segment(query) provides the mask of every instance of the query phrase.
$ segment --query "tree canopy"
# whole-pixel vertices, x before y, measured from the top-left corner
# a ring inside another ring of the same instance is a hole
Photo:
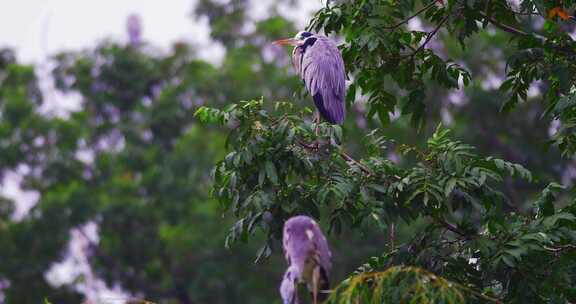
[[[80,108],[59,116],[44,112],[48,97],[43,95],[33,66],[20,64],[12,50],[0,51],[0,177],[15,173],[22,177],[21,187],[39,194],[39,200],[23,218],[14,217],[15,202],[0,196],[0,290],[4,303],[79,303],[83,296],[81,286],[90,287],[84,276],[58,285],[46,278],[55,263],[65,260],[73,231],[79,231],[89,244],[85,253],[96,277],[139,298],[159,303],[281,303],[277,291],[284,265],[279,251],[283,222],[295,214],[314,216],[329,234],[335,256],[330,303],[570,303],[576,301],[576,198],[574,194],[576,139],[576,50],[573,11],[576,1],[432,0],[331,0],[311,17],[307,30],[326,34],[339,41],[349,82],[347,99],[348,116],[344,126],[321,123],[316,134],[311,100],[289,65],[289,51],[270,45],[271,40],[292,36],[300,29],[278,13],[294,1],[274,2],[264,19],[249,15],[253,2],[247,0],[220,1],[202,0],[196,4],[193,16],[207,18],[213,40],[227,50],[220,65],[200,60],[194,46],[177,42],[168,52],[160,53],[152,45],[105,41],[85,50],[64,52],[54,55],[52,75],[57,92],[80,96]],[[87,235],[85,225],[95,225],[96,235]]]

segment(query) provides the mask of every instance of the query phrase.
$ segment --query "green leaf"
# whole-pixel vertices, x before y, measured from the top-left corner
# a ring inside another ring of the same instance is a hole
[[[512,268],[516,267],[516,263],[513,257],[505,254],[501,256],[502,261],[507,265]]]
[[[261,260],[266,259],[271,256],[272,252],[272,250],[270,245],[267,241],[266,244],[259,249],[257,253],[257,256],[254,262],[254,264],[258,264]]]
[[[518,103],[518,95],[513,94],[504,104],[503,104],[500,110],[501,112],[505,113],[509,113]]]
[[[273,184],[277,185],[278,183],[278,177],[277,173],[276,168],[272,162],[270,161],[266,161],[265,165],[266,173],[267,177],[271,180]]]
[[[566,221],[571,222],[576,225],[576,216],[570,213],[564,212],[560,212],[562,213],[555,214],[551,216],[544,218],[543,223],[546,227],[551,227],[555,226],[558,222],[563,220]]]
[[[457,182],[457,179],[455,178],[450,178],[446,184],[444,189],[444,193],[447,198],[452,192]]]

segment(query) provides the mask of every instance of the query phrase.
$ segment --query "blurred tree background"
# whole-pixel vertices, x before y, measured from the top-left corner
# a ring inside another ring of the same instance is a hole
[[[291,101],[299,108],[311,105],[290,65],[289,51],[270,44],[273,40],[294,35],[299,29],[279,12],[282,6],[297,10],[298,1],[277,1],[265,18],[253,21],[247,12],[259,1],[237,0],[199,0],[191,17],[207,17],[212,39],[227,50],[219,66],[199,59],[195,46],[177,42],[164,54],[135,36],[127,44],[108,40],[85,50],[64,52],[53,56],[53,80],[59,93],[81,95],[81,108],[61,117],[42,113],[43,98],[34,66],[20,64],[10,49],[0,51],[0,178],[14,171],[23,176],[21,188],[39,193],[38,202],[23,218],[14,217],[14,201],[0,196],[0,290],[5,303],[41,303],[45,298],[54,304],[82,302],[89,282],[83,275],[66,284],[55,284],[46,276],[54,264],[67,259],[70,241],[74,235],[83,239],[89,263],[96,277],[138,298],[161,303],[279,303],[278,286],[285,266],[278,242],[269,239],[265,229],[256,230],[251,241],[225,248],[225,240],[237,219],[211,196],[213,165],[228,154],[227,133],[235,128],[233,120],[223,127],[200,124],[193,114],[203,105],[222,109],[237,101],[263,98],[266,109],[272,110],[272,101]],[[525,102],[518,103],[511,114],[500,111],[510,95],[499,89],[509,70],[509,60],[517,55],[517,46],[511,45],[510,34],[493,26],[472,35],[472,31],[441,31],[427,46],[443,59],[452,58],[472,76],[469,84],[463,89],[464,72],[451,80],[423,84],[401,65],[386,65],[370,70],[356,52],[388,52],[394,45],[384,40],[371,46],[370,26],[382,26],[360,18],[355,25],[350,14],[370,8],[353,6],[377,1],[335,1],[317,14],[312,26],[345,39],[350,48],[343,51],[351,79],[349,113],[344,127],[346,150],[354,155],[361,155],[366,133],[378,128],[390,143],[386,158],[406,168],[417,162],[417,157],[398,153],[394,148],[407,144],[422,148],[440,121],[451,129],[453,138],[475,146],[477,154],[498,157],[531,169],[534,182],[507,177],[496,187],[508,198],[500,213],[529,213],[541,190],[552,181],[571,187],[576,177],[576,165],[570,152],[563,158],[557,145],[548,144],[560,127],[558,118],[542,115],[546,107],[544,92],[552,85],[544,81],[532,82]],[[333,283],[343,280],[371,256],[378,256],[392,248],[389,226],[367,214],[364,221],[348,220],[346,226],[323,217],[335,255]],[[410,240],[415,232],[427,225],[421,218],[408,224],[399,221],[393,240],[397,245]],[[442,8],[442,1],[380,1],[410,13],[429,4]],[[415,32],[433,30],[435,18],[415,18],[406,25]],[[282,218],[274,214],[262,227],[280,226]],[[98,303],[119,303],[121,299],[91,299]],[[543,27],[532,20],[524,22],[526,27]],[[566,23],[563,31],[574,31],[574,24]],[[271,254],[270,258],[253,263],[256,257]],[[423,107],[413,106],[413,95]],[[321,208],[307,212],[327,213]],[[459,39],[466,39],[464,50]],[[574,280],[574,264],[570,276]],[[389,100],[398,96],[398,103]]]
[[[289,70],[289,58],[283,50],[270,44],[273,40],[294,34],[297,30],[291,21],[279,15],[274,4],[269,16],[257,21],[249,19],[246,11],[254,4],[247,1],[200,1],[192,14],[194,18],[207,16],[210,23],[212,39],[226,48],[226,54],[219,66],[200,60],[193,46],[177,42],[168,53],[159,53],[154,47],[135,37],[128,43],[105,41],[88,50],[65,52],[54,56],[53,77],[57,90],[63,93],[78,93],[81,97],[81,109],[63,117],[41,114],[43,99],[33,66],[20,65],[11,49],[2,50],[0,63],[1,173],[18,172],[23,174],[22,188],[39,192],[41,198],[23,219],[14,219],[14,202],[5,198],[1,199],[0,238],[0,284],[5,303],[41,303],[45,297],[53,303],[80,303],[84,297],[74,286],[87,280],[81,276],[69,284],[54,286],[49,283],[46,274],[54,264],[68,258],[67,247],[75,230],[89,242],[86,251],[95,274],[111,286],[118,286],[138,298],[145,298],[161,303],[267,303],[277,298],[277,283],[282,276],[283,262],[279,256],[264,263],[254,264],[258,243],[227,249],[223,245],[232,219],[225,217],[215,201],[209,198],[210,172],[216,160],[224,156],[224,132],[198,125],[192,115],[199,105],[224,105],[231,101],[264,96],[277,99],[288,99],[301,90],[300,82]],[[366,253],[379,247],[357,237],[347,236],[350,240],[364,246],[347,249],[341,245],[345,253],[337,258],[348,267],[339,271],[343,275],[361,262]],[[97,303],[118,303],[122,300],[102,298]],[[97,236],[88,233],[90,224],[97,226]],[[283,5],[296,10],[297,3],[286,1]]]

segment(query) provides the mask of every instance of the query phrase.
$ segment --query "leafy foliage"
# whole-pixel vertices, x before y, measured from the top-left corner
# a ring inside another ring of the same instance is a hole
[[[332,234],[331,245],[335,254],[333,282],[349,274],[334,290],[331,303],[426,301],[445,302],[567,303],[575,301],[576,213],[573,188],[574,120],[574,82],[573,1],[385,0],[331,1],[317,13],[308,28],[343,37],[342,49],[350,82],[347,99],[349,114],[344,126],[311,123],[312,110],[301,107],[301,84],[289,68],[288,55],[270,44],[272,40],[293,35],[298,29],[277,14],[294,1],[271,4],[269,18],[251,21],[252,0],[224,1],[200,0],[193,13],[209,21],[211,37],[227,50],[220,66],[197,59],[195,47],[179,42],[162,55],[145,43],[137,47],[106,41],[84,51],[58,54],[51,63],[58,93],[80,95],[80,108],[58,117],[46,112],[33,67],[19,64],[10,50],[0,50],[0,176],[21,175],[21,187],[39,194],[39,202],[20,219],[14,219],[14,202],[0,196],[0,291],[8,303],[38,303],[47,298],[54,303],[78,303],[81,296],[75,286],[84,279],[54,287],[44,274],[65,256],[71,233],[90,223],[97,227],[98,241],[90,241],[86,251],[95,274],[109,284],[161,303],[270,303],[277,299],[276,285],[282,273],[276,258],[261,266],[247,263],[257,251],[257,262],[277,251],[283,221],[293,214],[307,214],[319,219]],[[231,246],[253,241],[226,252],[221,243]],[[540,145],[548,140],[554,145],[544,152]],[[222,211],[229,211],[234,217],[221,219]],[[212,177],[212,198],[207,197]],[[211,177],[209,169],[217,161]]]
[[[501,85],[501,90],[509,94],[507,101],[502,105],[502,110],[508,112],[520,102],[528,100],[528,89],[538,81],[545,83],[542,87],[546,92],[544,101],[547,109],[544,113],[560,120],[562,127],[553,140],[568,157],[574,153],[572,104],[568,102],[573,94],[573,85],[576,68],[574,64],[575,48],[574,40],[570,37],[567,23],[571,22],[568,17],[555,18],[559,11],[566,15],[566,11],[575,5],[575,1],[552,1],[530,0],[519,1],[517,6],[508,1],[475,1],[453,0],[445,1],[426,0],[422,1],[343,1],[338,4],[327,6],[316,14],[309,27],[317,31],[321,29],[328,33],[336,33],[345,37],[347,43],[341,46],[347,69],[354,79],[350,89],[349,102],[354,99],[357,89],[369,97],[369,118],[377,114],[383,124],[389,121],[387,113],[391,113],[400,108],[403,115],[411,115],[413,123],[421,127],[426,119],[424,97],[432,81],[448,89],[471,83],[471,74],[464,68],[441,55],[442,50],[432,45],[431,40],[445,29],[452,39],[456,39],[464,50],[471,37],[490,25],[509,34],[515,51],[508,58],[506,79]],[[410,20],[416,19],[430,24],[429,31],[412,30],[408,25]],[[534,28],[536,18],[544,22],[543,29]]]
[[[474,293],[472,290],[458,284],[451,282],[419,268],[411,267],[407,267],[393,266],[382,272],[361,273],[351,277],[338,286],[328,300],[328,303],[342,304],[351,303],[411,303],[415,302],[422,303],[468,303],[470,299],[480,299],[486,302],[494,302],[498,303],[499,301],[483,295]]]
[[[500,298],[505,302],[564,302],[573,298],[573,279],[569,274],[575,270],[566,263],[574,257],[573,247],[574,239],[573,229],[575,221],[573,207],[565,209],[549,210],[544,214],[540,209],[536,209],[534,214],[524,216],[515,214],[500,217],[491,212],[483,213],[481,229],[475,233],[452,229],[457,232],[448,238],[441,232],[443,228],[432,224],[409,242],[379,257],[374,257],[358,269],[357,273],[369,273],[382,270],[400,264],[416,265],[428,269],[453,281],[462,283],[476,292],[481,291],[483,295]],[[545,195],[537,200],[536,205],[551,204],[553,200],[547,193],[553,189],[557,189],[557,185],[551,185],[544,191]],[[534,265],[546,265],[546,267],[534,267]]]
[[[235,229],[230,238],[237,239],[236,233],[240,233],[243,240],[262,220],[262,214],[267,213],[268,217],[283,219],[297,213],[305,213],[318,217],[320,208],[328,207],[332,212],[332,228],[339,227],[341,218],[347,217],[355,224],[360,224],[367,215],[373,214],[383,218],[388,222],[393,222],[400,218],[409,222],[421,216],[435,216],[480,201],[486,201],[485,208],[493,208],[496,203],[490,199],[500,194],[489,185],[495,181],[500,181],[505,173],[530,180],[532,175],[522,166],[491,157],[483,158],[473,153],[472,147],[449,138],[449,131],[440,127],[428,141],[427,148],[422,150],[409,146],[399,146],[402,154],[414,154],[419,161],[415,166],[407,169],[397,166],[382,156],[384,151],[383,138],[374,138],[374,132],[368,136],[373,148],[372,155],[360,161],[353,160],[344,152],[339,144],[342,140],[340,127],[322,124],[318,138],[314,133],[315,126],[304,119],[308,110],[297,113],[274,116],[262,108],[263,100],[236,103],[222,111],[211,108],[200,108],[195,115],[204,121],[217,122],[224,126],[233,125],[227,141],[231,149],[223,161],[219,162],[214,171],[214,194],[226,210],[230,209],[236,214],[247,229]],[[271,227],[270,236],[279,236],[279,227]],[[316,142],[319,148],[311,147],[311,142]]]
[[[228,244],[238,240],[246,241],[259,228],[266,232],[269,239],[259,253],[265,256],[281,236],[281,222],[295,214],[307,214],[319,218],[327,214],[330,229],[339,232],[344,222],[353,228],[371,219],[391,225],[402,220],[407,225],[423,219],[429,224],[415,239],[392,250],[383,260],[377,260],[362,271],[407,264],[424,267],[466,286],[475,296],[499,299],[525,299],[533,301],[544,298],[571,299],[573,279],[559,273],[565,270],[564,262],[572,258],[573,228],[575,218],[571,211],[551,207],[560,185],[551,184],[537,201],[537,215],[501,214],[508,200],[494,187],[506,174],[531,181],[532,174],[523,167],[497,158],[478,156],[471,146],[450,138],[448,130],[439,126],[424,149],[400,144],[397,149],[404,155],[414,155],[417,164],[408,168],[401,167],[382,157],[387,142],[373,132],[366,135],[371,155],[358,161],[345,154],[339,143],[343,140],[339,127],[321,124],[318,138],[314,132],[315,126],[306,119],[310,111],[293,112],[290,106],[280,103],[276,104],[277,114],[263,110],[263,99],[230,105],[224,110],[201,108],[195,113],[202,121],[218,123],[231,129],[227,140],[230,153],[214,168],[214,195],[225,210],[231,210],[238,219],[228,235]],[[336,302],[359,298],[369,301],[359,284],[367,277],[352,277],[343,286],[342,297],[334,298]],[[371,289],[375,294],[392,292],[383,287],[398,281],[379,276]],[[412,279],[406,278],[406,290],[399,289],[397,295],[413,295],[409,288],[416,288]],[[526,266],[539,260],[554,265],[543,269],[531,269]],[[442,295],[458,299],[463,295],[454,291]],[[431,289],[424,288],[421,292],[430,293],[428,300],[436,297]],[[515,280],[518,275],[527,276],[527,280]],[[522,288],[530,285],[530,293]]]

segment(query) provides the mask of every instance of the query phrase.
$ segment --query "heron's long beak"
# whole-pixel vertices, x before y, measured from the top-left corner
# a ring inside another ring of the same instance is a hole
[[[273,42],[273,44],[280,45],[291,45],[295,46],[298,45],[299,40],[292,38],[287,38],[289,39],[284,39],[278,40]]]

